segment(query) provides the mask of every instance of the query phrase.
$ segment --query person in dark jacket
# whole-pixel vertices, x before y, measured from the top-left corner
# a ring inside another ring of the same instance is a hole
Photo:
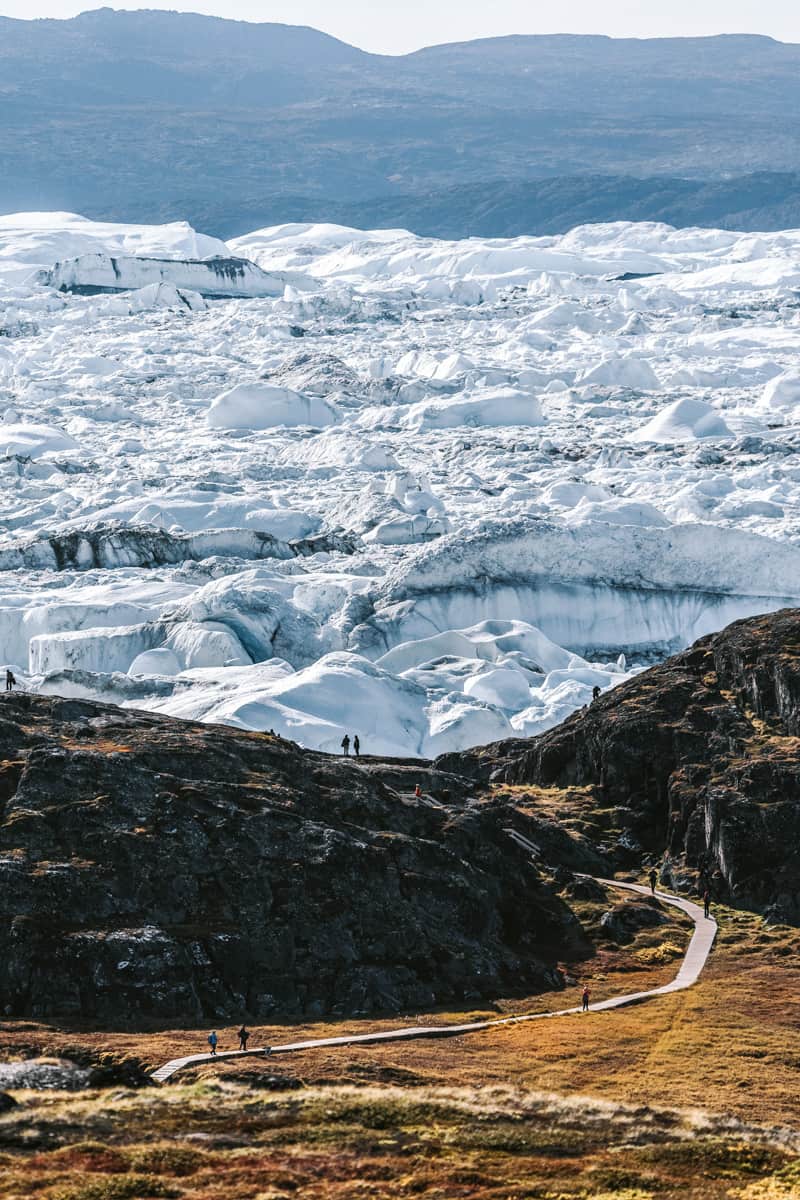
[[[649,873],[648,877],[651,888],[651,892],[654,896],[658,878],[658,874],[656,868],[652,867]]]
[[[345,734],[342,740],[341,745],[343,752],[344,756],[349,756],[350,742],[350,738],[348,734]]]
[[[207,1040],[210,1047],[210,1052],[212,1056],[216,1056],[216,1049],[218,1042],[218,1038],[216,1032],[212,1031],[209,1035]]]
[[[13,673],[10,669],[7,669],[6,674],[6,692],[13,690],[14,686],[16,686],[16,679]]]
[[[584,985],[582,993],[582,1012],[589,1012],[590,992],[588,985]]]
[[[355,756],[359,758],[360,752],[360,740],[357,734],[353,740],[353,748]]]
[[[243,1025],[238,1032],[239,1046],[239,1051],[247,1051],[247,1044],[250,1034],[245,1025]]]

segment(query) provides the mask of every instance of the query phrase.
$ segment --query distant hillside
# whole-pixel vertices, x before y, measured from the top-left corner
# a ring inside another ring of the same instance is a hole
[[[800,47],[754,36],[642,41],[589,37],[515,37],[436,47],[397,59],[370,55],[311,29],[154,11],[120,12],[104,9],[65,21],[0,19],[0,211],[37,208],[75,209],[95,217],[148,220],[185,217],[213,233],[229,234],[284,218],[343,218],[358,224],[401,224],[423,232],[452,234],[560,231],[579,221],[624,216],[769,227],[797,221],[800,132],[795,117],[800,101]]]
[[[645,178],[611,175],[571,176],[525,181],[489,180],[484,183],[457,185],[438,192],[382,197],[336,204],[304,197],[272,197],[265,206],[240,207],[234,216],[212,206],[207,212],[208,223],[220,236],[227,237],[264,225],[293,221],[331,221],[360,228],[409,228],[423,236],[458,238],[470,235],[488,237],[511,237],[523,234],[561,234],[580,224],[617,221],[659,221],[680,227],[693,225],[740,230],[774,230],[800,227],[800,173],[762,172],[724,180],[697,180],[665,177]]]

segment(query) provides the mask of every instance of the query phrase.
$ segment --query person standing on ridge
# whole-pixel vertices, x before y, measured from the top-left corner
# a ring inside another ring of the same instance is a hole
[[[655,896],[656,885],[658,878],[658,874],[656,868],[652,867],[650,870],[648,877],[651,888],[651,893]]]
[[[592,690],[592,698],[593,702],[599,699],[601,693],[601,689],[599,686],[595,685]]]
[[[583,986],[582,997],[582,1012],[589,1012],[590,994],[588,984]]]
[[[250,1034],[245,1025],[243,1025],[238,1032],[239,1046],[239,1051],[246,1052],[247,1048],[247,1044]]]
[[[6,669],[6,691],[8,692],[12,690],[16,684],[16,679],[13,673],[10,669]]]
[[[218,1038],[216,1032],[212,1031],[209,1035],[207,1040],[209,1045],[211,1049],[210,1052],[212,1056],[216,1056],[216,1049],[218,1042]]]
[[[356,735],[353,740],[353,748],[355,756],[358,757],[360,756],[360,741],[358,735]]]
[[[341,745],[343,752],[345,757],[349,756],[350,742],[350,738],[348,734],[345,734],[342,740]]]

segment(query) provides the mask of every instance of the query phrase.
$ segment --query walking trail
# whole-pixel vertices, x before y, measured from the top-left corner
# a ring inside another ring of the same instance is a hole
[[[241,1051],[220,1052],[215,1056],[205,1053],[174,1059],[156,1070],[151,1078],[163,1084],[187,1067],[251,1057],[260,1057],[299,1053],[313,1049],[365,1045],[457,1036],[541,1019],[573,1015],[581,1012],[581,1006],[468,1023],[396,1028],[369,1034],[355,1034],[280,1044],[271,1047]],[[624,1007],[688,988],[699,978],[715,940],[717,925],[713,919],[705,917],[702,907],[688,900],[656,891],[659,900],[688,914],[695,923],[694,932],[678,973],[672,981],[655,989],[631,993],[590,1004],[590,1012],[597,1012]],[[650,887],[600,878],[596,881],[606,886],[645,895],[651,895]]]

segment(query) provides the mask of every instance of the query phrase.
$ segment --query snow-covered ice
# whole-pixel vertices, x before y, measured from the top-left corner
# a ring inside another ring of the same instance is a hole
[[[501,737],[537,734],[654,661],[731,620],[800,601],[800,230],[761,235],[627,223],[579,227],[563,237],[437,241],[399,230],[360,231],[332,225],[283,225],[224,243],[181,224],[154,227],[99,224],[69,213],[0,216],[0,657],[29,689],[103,699],[195,719],[281,733],[309,746],[336,752],[344,732],[359,734],[364,752],[430,755]],[[230,268],[249,297],[218,299]]]

